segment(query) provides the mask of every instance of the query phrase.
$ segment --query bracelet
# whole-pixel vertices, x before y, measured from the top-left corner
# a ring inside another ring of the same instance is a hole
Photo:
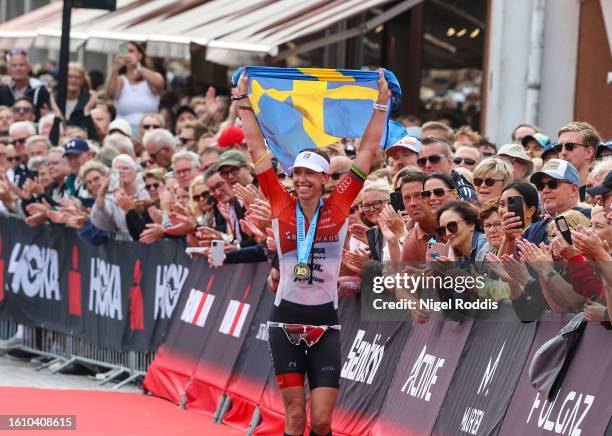
[[[240,105],[238,106],[240,110],[246,110],[251,111],[253,112],[254,110],[252,106],[242,105]]]
[[[257,167],[264,159],[268,157],[268,153],[266,152],[254,163],[254,167]]]
[[[387,112],[388,110],[388,105],[376,103],[373,103],[373,107],[376,111],[377,110],[384,112]]]
[[[232,95],[231,100],[234,101],[242,100],[243,99],[248,98],[248,94],[241,94],[243,95],[233,96]]]

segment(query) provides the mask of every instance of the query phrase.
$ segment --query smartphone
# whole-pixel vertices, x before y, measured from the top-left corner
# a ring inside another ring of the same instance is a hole
[[[224,261],[225,256],[224,249],[225,242],[222,240],[213,240],[211,243],[211,252],[209,257],[211,265],[216,266],[222,266]]]
[[[446,254],[446,244],[434,242],[430,241],[428,244],[427,253],[427,259],[429,260],[433,260],[441,256],[445,256]]]
[[[405,209],[402,195],[400,191],[396,190],[390,194],[390,200],[391,204],[395,211],[404,211]]]
[[[110,174],[110,178],[108,188],[108,192],[113,192],[119,189],[120,185],[119,180],[119,174],[117,170],[113,169]]]
[[[520,217],[522,227],[526,226],[525,225],[524,211],[523,200],[522,196],[510,196],[507,200],[507,208],[509,212],[513,212],[516,216]]]
[[[571,232],[564,217],[563,216],[559,216],[555,218],[555,221],[557,229],[561,234],[565,240],[569,245],[572,245],[572,241]]]
[[[126,42],[124,42],[119,45],[119,53],[120,55],[124,55],[128,54],[128,43]]]

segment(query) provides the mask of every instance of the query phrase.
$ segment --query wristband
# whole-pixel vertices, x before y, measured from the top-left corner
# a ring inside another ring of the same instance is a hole
[[[268,158],[268,153],[266,152],[254,163],[254,167],[257,167],[267,156]]]
[[[231,100],[234,101],[242,100],[243,99],[248,98],[248,94],[241,94],[243,95],[233,96],[232,95]]]
[[[242,105],[240,105],[238,106],[240,110],[246,110],[251,111],[253,112],[254,110],[252,106]]]
[[[383,104],[373,103],[373,107],[374,109],[379,111],[386,112],[388,111],[388,105]]]

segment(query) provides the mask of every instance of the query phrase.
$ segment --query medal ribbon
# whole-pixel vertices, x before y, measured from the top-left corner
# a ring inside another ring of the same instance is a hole
[[[296,202],[296,234],[297,256],[298,264],[307,264],[311,249],[313,245],[318,218],[319,211],[323,204],[323,200],[320,200],[319,205],[310,223],[307,234],[305,231],[305,218],[300,206],[299,201]]]

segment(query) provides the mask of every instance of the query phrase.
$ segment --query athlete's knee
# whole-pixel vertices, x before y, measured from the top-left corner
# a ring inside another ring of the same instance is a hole
[[[330,415],[326,413],[319,413],[315,414],[311,414],[311,435],[318,436],[325,436],[331,433],[331,426],[332,420]]]
[[[302,434],[306,426],[306,417],[305,404],[299,401],[294,402],[288,402],[285,407],[285,417],[286,429],[288,433],[295,434]]]

